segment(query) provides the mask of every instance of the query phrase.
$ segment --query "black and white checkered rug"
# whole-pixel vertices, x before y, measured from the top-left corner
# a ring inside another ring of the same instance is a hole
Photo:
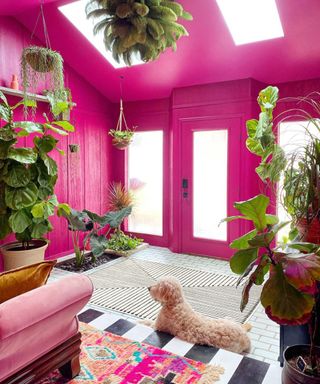
[[[79,320],[89,324],[99,329],[113,333],[135,341],[143,342],[165,350],[169,352],[208,364],[213,364],[220,365],[225,369],[225,373],[221,377],[219,384],[281,384],[281,369],[279,365],[273,365],[244,356],[220,349],[216,348],[190,344],[166,333],[155,331],[151,328],[122,318],[116,314],[104,313],[94,309],[85,309],[79,316]]]

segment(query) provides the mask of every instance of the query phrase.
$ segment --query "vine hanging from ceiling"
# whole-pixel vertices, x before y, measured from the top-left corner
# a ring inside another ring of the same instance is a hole
[[[120,63],[122,59],[126,65],[131,65],[135,56],[145,62],[156,60],[162,52],[169,48],[176,50],[177,46],[176,42],[183,36],[188,36],[188,32],[184,26],[177,21],[180,17],[188,20],[192,20],[192,15],[184,10],[183,6],[177,2],[172,0],[89,0],[86,9],[87,17],[95,20],[94,33],[97,34],[103,32],[105,46],[107,50],[111,51],[115,60]]]

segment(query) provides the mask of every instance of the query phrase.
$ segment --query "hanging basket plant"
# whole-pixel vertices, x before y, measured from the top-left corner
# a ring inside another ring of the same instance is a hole
[[[146,62],[156,60],[162,52],[169,48],[176,50],[176,42],[183,36],[187,36],[188,33],[184,26],[178,23],[178,18],[183,18],[188,20],[192,20],[192,15],[184,10],[182,5],[175,1],[170,0],[89,0],[86,10],[88,18],[92,18],[96,20],[94,28],[94,33],[103,32],[106,49],[112,52],[114,59],[118,62],[124,61],[125,65],[131,65],[133,57],[137,57]]]
[[[63,98],[64,86],[63,59],[59,53],[48,48],[35,46],[25,47],[22,53],[21,66],[23,90],[26,96],[27,93],[36,93],[41,83],[45,82],[47,89],[53,93],[55,98]]]

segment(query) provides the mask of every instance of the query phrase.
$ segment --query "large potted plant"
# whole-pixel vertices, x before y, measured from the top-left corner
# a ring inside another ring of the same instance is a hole
[[[62,152],[57,148],[58,140],[49,133],[53,132],[61,135],[66,135],[70,132],[74,131],[74,127],[67,121],[52,121],[44,114],[44,122],[24,121],[15,121],[14,112],[19,106],[36,107],[35,101],[24,100],[11,107],[4,94],[0,91],[0,120],[4,123],[0,130],[0,240],[11,234],[15,235],[17,242],[6,244],[1,249],[4,259],[5,269],[9,269],[41,260],[43,259],[47,243],[44,237],[53,228],[48,218],[53,215],[56,209],[69,211],[67,204],[59,204],[54,191],[58,170],[55,160],[49,155],[51,151],[56,150]],[[22,147],[19,138],[28,136],[33,133],[33,145],[29,147]]]
[[[250,290],[254,284],[259,285],[264,283],[261,295],[261,302],[265,309],[267,316],[281,325],[306,325],[309,331],[310,345],[290,346],[284,353],[285,366],[283,372],[283,384],[300,383],[320,383],[319,371],[320,351],[316,346],[319,328],[319,297],[317,285],[320,279],[320,249],[318,244],[295,242],[281,246],[273,246],[277,234],[281,228],[290,222],[280,223],[276,216],[266,213],[270,202],[269,197],[262,194],[246,201],[235,203],[234,206],[242,215],[227,218],[225,221],[240,219],[251,221],[253,229],[232,242],[229,246],[236,251],[230,261],[232,271],[241,275],[238,282],[243,284],[243,295],[240,309],[243,310],[247,304]],[[274,87],[268,87],[259,93],[258,102],[261,109],[259,120],[254,119],[247,121],[247,148],[253,153],[261,157],[261,162],[255,171],[271,190],[275,190],[275,184],[288,165],[283,149],[276,142],[276,138],[273,132],[273,113],[278,97],[278,89]]]

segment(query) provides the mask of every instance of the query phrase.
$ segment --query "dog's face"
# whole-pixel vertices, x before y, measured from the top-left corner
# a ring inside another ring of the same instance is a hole
[[[169,304],[173,305],[183,301],[183,295],[182,288],[178,280],[172,277],[167,278],[163,278],[158,281],[153,285],[148,288],[151,296],[155,300],[163,304]]]

